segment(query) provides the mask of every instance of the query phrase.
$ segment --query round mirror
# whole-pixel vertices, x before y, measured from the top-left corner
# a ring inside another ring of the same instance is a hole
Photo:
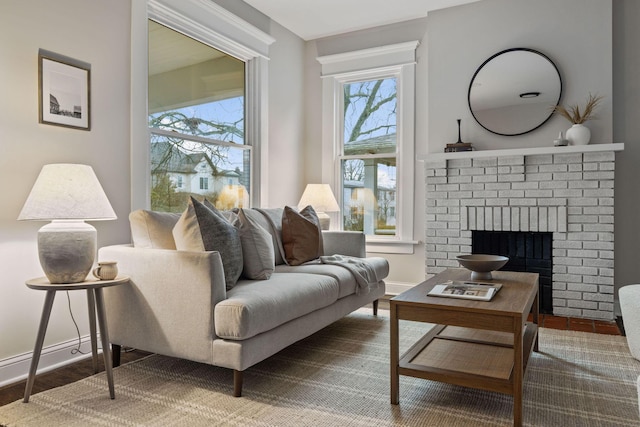
[[[499,52],[488,59],[476,70],[469,86],[468,97],[469,106],[472,114],[478,123],[487,130],[496,134],[510,136],[528,133],[544,124],[552,115],[552,107],[558,105],[562,90],[562,82],[560,74],[554,63],[545,55],[535,50],[524,48],[514,48]]]

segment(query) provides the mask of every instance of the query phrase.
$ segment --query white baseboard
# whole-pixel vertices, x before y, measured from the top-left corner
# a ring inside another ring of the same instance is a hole
[[[72,350],[78,347],[78,340],[75,339],[44,347],[40,357],[37,373],[40,374],[69,364],[87,358],[91,357],[91,347],[89,335],[81,337],[81,343],[80,350],[85,354],[79,353],[72,354]],[[0,361],[0,387],[21,381],[27,379],[29,368],[31,363],[33,352],[29,352],[7,358]],[[98,334],[98,341],[99,353],[101,353],[100,343],[100,339]]]

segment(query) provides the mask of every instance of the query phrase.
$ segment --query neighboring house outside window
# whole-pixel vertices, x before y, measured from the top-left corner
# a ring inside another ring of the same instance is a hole
[[[245,63],[212,47],[149,19],[149,79],[148,83],[151,175],[151,206],[153,210],[180,212],[184,210],[190,196],[204,196],[221,209],[248,206],[251,188],[252,148],[245,140]],[[173,49],[170,57],[165,55],[166,49]],[[223,203],[217,200],[226,191]]]
[[[415,53],[418,41],[321,57],[317,60],[322,64],[323,92],[323,176],[329,178],[341,206],[340,222],[343,230],[363,231],[367,239],[367,250],[371,252],[411,253],[413,249],[414,170]]]

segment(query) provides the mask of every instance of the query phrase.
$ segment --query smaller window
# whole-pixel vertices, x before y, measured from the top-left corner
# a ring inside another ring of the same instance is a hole
[[[179,175],[176,180],[176,187],[178,188],[182,188],[183,186],[183,177],[180,175]]]
[[[200,190],[208,190],[209,188],[209,184],[208,177],[200,177]]]

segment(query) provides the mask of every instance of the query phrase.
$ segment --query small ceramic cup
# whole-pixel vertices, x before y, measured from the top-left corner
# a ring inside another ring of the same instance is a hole
[[[103,261],[98,263],[98,267],[93,270],[93,275],[97,278],[101,280],[112,280],[116,278],[118,273],[117,262],[115,261]]]

